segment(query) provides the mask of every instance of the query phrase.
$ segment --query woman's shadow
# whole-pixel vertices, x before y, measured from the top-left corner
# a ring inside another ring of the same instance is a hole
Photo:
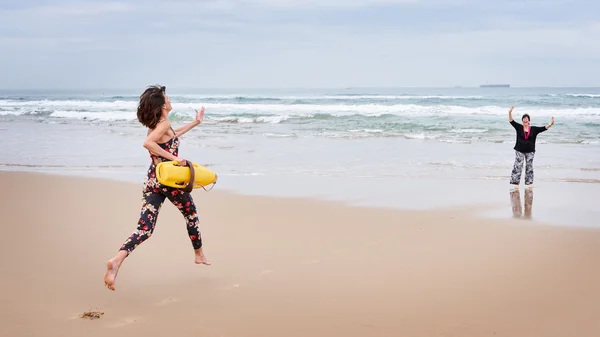
[[[532,215],[533,191],[532,189],[525,189],[524,194],[525,201],[524,204],[524,213],[521,206],[521,197],[520,190],[514,190],[510,192],[510,196],[512,208],[513,216],[516,218],[531,219]]]

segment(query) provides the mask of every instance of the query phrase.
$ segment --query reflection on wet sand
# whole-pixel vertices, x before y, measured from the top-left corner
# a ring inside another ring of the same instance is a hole
[[[524,204],[524,213],[521,205],[521,197],[520,190],[514,190],[510,192],[510,196],[511,202],[512,207],[513,217],[518,218],[524,218],[531,219],[532,215],[533,191],[532,189],[526,189],[524,192],[525,199]]]

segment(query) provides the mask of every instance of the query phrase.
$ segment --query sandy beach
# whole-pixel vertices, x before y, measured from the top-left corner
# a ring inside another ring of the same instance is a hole
[[[209,193],[197,189],[192,193],[198,204],[205,251],[213,266],[194,265],[192,249],[180,213],[168,202],[163,205],[155,233],[126,260],[119,273],[114,293],[103,285],[105,265],[136,225],[141,199],[140,185],[98,179],[0,171],[0,180],[5,190],[2,200],[1,246],[2,252],[0,331],[1,336],[442,336],[578,336],[599,336],[600,326],[595,316],[600,308],[600,276],[596,260],[600,253],[600,232],[596,229],[549,226],[537,222],[508,219],[483,219],[473,216],[473,207],[420,211],[407,211],[345,206],[339,203],[303,199],[242,196],[214,190]],[[103,312],[97,320],[79,317],[87,311]]]
[[[591,42],[600,39],[600,4],[562,1],[347,1],[45,1],[4,1],[0,3],[0,179],[3,189],[0,205],[0,337],[600,337],[600,53],[600,48]],[[154,183],[156,160],[196,163],[217,174],[218,182],[211,191],[194,189],[195,208],[185,196]]]

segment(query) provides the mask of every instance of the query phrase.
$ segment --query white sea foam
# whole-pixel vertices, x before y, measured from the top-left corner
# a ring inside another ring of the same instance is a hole
[[[226,95],[188,95],[172,95],[171,98],[178,98],[200,100],[212,100],[219,99],[230,100],[234,99],[247,100],[328,100],[405,100],[436,99],[454,100],[455,99],[470,99],[472,100],[485,99],[485,96],[475,95],[373,95],[365,94],[361,95],[329,94],[319,96],[313,95],[273,95],[269,96],[263,95],[238,95],[234,94]]]
[[[567,94],[567,96],[573,97],[577,97],[581,98],[585,97],[590,98],[600,98],[600,94]]]
[[[497,143],[515,134],[507,122],[507,108],[498,100],[508,100],[498,96],[460,95],[411,95],[330,94],[321,96],[307,95],[290,96],[254,95],[175,95],[171,116],[174,123],[191,120],[199,107],[204,105],[206,109],[205,125],[209,132],[223,134],[253,134],[257,133],[286,134],[293,133],[301,137],[305,135],[333,138],[376,138],[393,137],[420,140],[434,139],[441,142],[458,143],[471,143],[481,141]],[[126,125],[137,122],[137,98],[132,96],[114,96],[110,102],[106,98],[64,99],[0,99],[0,118],[11,121],[20,120],[19,116],[47,123],[87,123],[91,121],[98,125]],[[514,96],[518,99],[535,101],[536,97],[544,97],[541,106],[518,106],[514,114],[516,120],[524,113],[531,114],[534,125],[541,125],[549,122],[552,115],[556,117],[557,127],[540,139],[540,144],[553,143],[583,144],[589,146],[597,146],[599,138],[597,128],[600,122],[600,105],[584,97],[596,97],[600,94],[540,94],[536,96]],[[548,103],[548,96],[564,101],[568,97],[581,97],[581,104],[559,105],[555,107]],[[432,103],[417,104],[411,99],[433,99]],[[459,103],[459,99],[474,100],[466,104]],[[210,101],[202,104],[203,97]],[[278,99],[292,99],[289,101],[278,101]]]
[[[65,107],[103,110],[106,109],[118,110],[122,109],[135,110],[137,106],[137,102],[133,101],[116,100],[108,102],[104,101],[78,100],[32,100],[28,101],[6,100],[0,100],[0,107],[26,107],[49,108],[56,108]]]
[[[350,129],[349,132],[357,132],[374,133],[381,133],[385,131],[381,129]]]
[[[317,114],[326,114],[337,117],[352,116],[363,116],[378,117],[384,115],[409,116],[436,116],[457,115],[490,116],[506,115],[508,110],[504,107],[493,106],[467,107],[452,105],[432,105],[398,104],[391,105],[377,104],[321,104],[317,105],[299,104],[291,104],[287,105],[279,104],[237,104],[221,103],[219,104],[206,104],[207,110],[214,114],[284,114],[291,117],[311,117]],[[532,117],[541,116],[547,117],[559,114],[564,117],[575,116],[584,116],[596,118],[600,118],[600,108],[551,109],[543,108],[521,108],[519,113],[529,113]],[[173,106],[174,108],[191,109],[191,105],[182,104]]]
[[[379,117],[384,115],[414,117],[425,116],[496,116],[507,115],[506,107],[492,106],[469,107],[453,105],[384,104],[292,104],[244,103],[239,104],[231,103],[206,103],[205,105],[208,119],[225,122],[250,123],[278,123],[293,118],[311,118],[318,114],[327,115],[337,117],[356,116]],[[135,120],[137,103],[133,101],[126,101],[120,100],[109,102],[82,100],[56,100],[22,101],[0,100],[0,115],[16,115],[49,114],[53,117],[70,118],[90,118],[102,120]],[[562,119],[576,116],[580,118],[600,119],[600,108],[565,108],[559,109],[522,107],[517,114],[528,113],[534,118],[539,117],[547,118],[555,115]],[[176,115],[191,117],[195,114],[194,110],[199,108],[199,103],[173,103],[173,110]],[[231,116],[244,114],[257,116]]]
[[[110,121],[125,120],[136,120],[137,118],[135,112],[111,111],[84,111],[62,110],[56,110],[50,114],[51,117],[64,118],[87,119],[93,119]]]
[[[448,132],[457,133],[484,133],[488,131],[487,129],[453,129]]]
[[[242,124],[253,123],[264,123],[277,124],[289,119],[291,116],[283,115],[269,115],[265,116],[241,117],[232,116],[218,117],[209,117],[208,119],[216,122],[231,123],[238,123]]]

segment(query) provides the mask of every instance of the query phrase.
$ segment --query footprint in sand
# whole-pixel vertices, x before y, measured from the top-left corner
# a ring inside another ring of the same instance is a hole
[[[104,315],[104,311],[97,307],[93,310],[90,309],[90,310],[74,314],[68,317],[69,320],[80,319],[94,320],[99,319]]]
[[[176,302],[180,301],[179,300],[178,298],[174,298],[170,297],[165,299],[155,304],[155,306],[162,306],[170,304]]]
[[[266,269],[268,270],[264,270],[259,273],[259,276],[261,276],[269,274],[273,272],[272,270]]]
[[[242,287],[242,285],[238,283],[234,284],[220,286],[219,289],[224,290],[238,289],[238,288]],[[273,270],[267,269],[265,269],[252,278],[255,280],[256,280],[268,274],[274,273],[273,272]]]
[[[108,325],[108,327],[113,328],[117,328],[131,324],[136,323],[140,320],[139,318],[131,317],[130,318],[126,318],[118,322]]]
[[[230,285],[222,286],[220,288],[221,290],[225,290],[236,289],[241,287],[241,284],[234,284]]]

